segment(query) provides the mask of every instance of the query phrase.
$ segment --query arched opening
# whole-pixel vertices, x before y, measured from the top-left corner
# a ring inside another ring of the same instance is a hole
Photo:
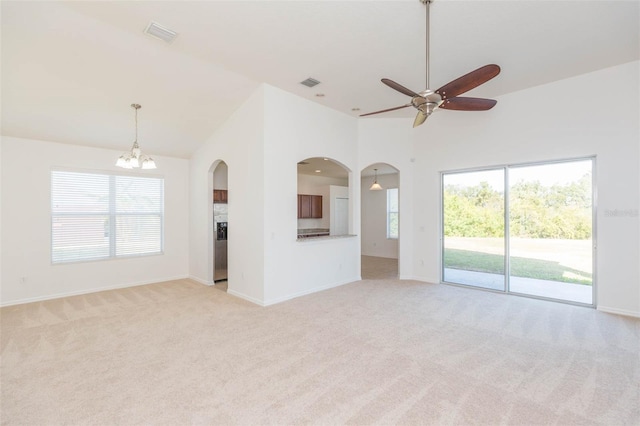
[[[400,200],[399,183],[399,170],[389,164],[377,163],[369,166],[362,170],[361,176],[361,279],[375,279],[398,278],[399,264],[400,216],[399,211]]]
[[[212,282],[216,288],[225,291],[228,289],[228,252],[227,248],[228,240],[228,170],[227,164],[223,161],[216,161],[211,166],[209,172],[209,188],[210,204],[211,208],[209,217],[210,221],[209,243],[210,253],[209,282]]]
[[[298,239],[315,238],[333,236],[348,235],[350,226],[349,191],[349,170],[337,161],[324,157],[315,157],[302,160],[297,164],[298,174],[298,194],[297,233]]]

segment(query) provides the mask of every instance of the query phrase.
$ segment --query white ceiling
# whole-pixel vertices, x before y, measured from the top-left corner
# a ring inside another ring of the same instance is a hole
[[[409,99],[379,82],[384,76],[416,91],[425,89],[425,6],[418,0],[364,1],[101,1],[34,2],[2,0],[2,131],[5,135],[127,150],[134,136],[132,103],[139,103],[139,142],[146,153],[188,158],[263,81],[355,117],[359,114],[405,104]],[[478,1],[435,0],[431,7],[431,85],[432,90],[484,64],[495,63],[502,67],[501,75],[471,92],[469,96],[492,97],[611,66],[640,59],[640,3],[636,1],[524,1],[518,0]],[[143,34],[143,29],[153,20],[180,33],[175,42],[168,44]],[[387,117],[413,117],[414,110],[409,108],[383,115]],[[313,89],[298,84],[309,76],[322,82]],[[606,93],[606,88],[585,88],[596,93]]]

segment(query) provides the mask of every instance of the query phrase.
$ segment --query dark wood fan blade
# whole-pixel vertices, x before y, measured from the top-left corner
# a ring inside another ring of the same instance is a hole
[[[373,112],[364,114],[361,114],[360,117],[368,116],[370,115],[382,113],[396,110],[404,108],[411,106],[411,104],[407,104],[405,105],[396,107],[378,111]]]
[[[453,97],[455,98],[446,99],[440,106],[440,108],[452,110],[471,111],[481,111],[488,110],[495,106],[497,102],[496,100],[480,98],[462,97]]]
[[[500,67],[494,64],[490,64],[477,69],[456,79],[436,90],[436,93],[440,94],[443,99],[451,98],[455,97],[472,89],[488,81],[496,76],[500,73]]]
[[[388,86],[399,92],[404,94],[408,96],[414,97],[419,96],[418,94],[411,90],[397,83],[392,80],[385,78],[381,79],[381,81]]]

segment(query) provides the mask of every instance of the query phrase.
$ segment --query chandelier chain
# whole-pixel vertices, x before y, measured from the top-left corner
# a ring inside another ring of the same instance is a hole
[[[132,104],[131,103],[131,107],[135,109],[135,136],[134,145],[137,145],[138,133],[138,111],[141,107],[141,105],[139,104],[134,104],[136,103]]]

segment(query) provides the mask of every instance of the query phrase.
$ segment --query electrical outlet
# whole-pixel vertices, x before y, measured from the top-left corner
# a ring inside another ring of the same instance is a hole
[[[25,284],[27,280],[27,277],[25,276],[21,276],[19,279],[19,283],[21,284]]]

